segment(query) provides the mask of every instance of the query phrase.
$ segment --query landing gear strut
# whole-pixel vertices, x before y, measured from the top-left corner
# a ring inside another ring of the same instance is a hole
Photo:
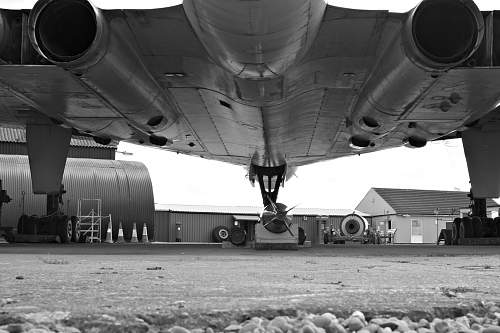
[[[277,200],[279,189],[283,183],[286,171],[286,164],[278,167],[262,167],[254,165],[253,164],[252,168],[257,177],[259,184],[263,201],[264,207],[266,207],[272,203],[270,202],[276,202]]]
[[[486,198],[475,198],[473,194],[472,189],[468,195],[468,196],[471,200],[470,207],[472,216],[476,216],[482,218],[486,218],[487,216]]]
[[[280,186],[282,185],[285,178],[286,170],[286,164],[278,167],[262,167],[254,165],[253,164],[252,169],[258,179],[264,206],[265,207],[260,219],[264,228],[273,233],[283,233],[288,231],[293,238],[294,234],[290,228],[291,224],[291,218],[286,215],[294,208],[287,209],[287,206],[281,203],[277,203],[277,199]]]

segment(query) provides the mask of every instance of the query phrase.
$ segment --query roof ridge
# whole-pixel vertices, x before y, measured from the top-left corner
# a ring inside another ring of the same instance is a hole
[[[400,188],[396,188],[378,187],[372,187],[372,189],[377,190],[388,190],[407,191],[422,191],[441,192],[461,193],[470,193],[467,191],[449,190],[445,190],[425,189],[414,189]]]

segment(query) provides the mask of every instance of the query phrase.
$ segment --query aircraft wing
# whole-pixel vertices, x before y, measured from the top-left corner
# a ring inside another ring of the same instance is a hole
[[[437,61],[425,61],[407,40],[405,27],[417,11],[401,14],[378,11],[353,10],[325,5],[322,1],[277,1],[249,2],[227,2],[223,7],[216,1],[187,0],[182,6],[149,10],[100,10],[90,5],[83,5],[96,16],[95,38],[90,46],[79,49],[79,43],[58,40],[58,36],[84,38],[85,30],[66,34],[49,25],[50,6],[43,0],[31,11],[5,11],[3,20],[7,22],[13,17],[26,23],[13,31],[12,39],[25,41],[19,47],[20,57],[13,56],[11,48],[3,48],[4,64],[0,65],[1,125],[12,126],[48,121],[74,128],[76,132],[92,136],[101,141],[112,139],[157,146],[169,150],[237,164],[275,166],[285,164],[293,166],[410,144],[417,146],[450,134],[495,109],[499,95],[495,84],[500,78],[500,73],[493,60],[482,53],[486,33],[494,36],[494,31],[476,31],[476,40],[464,58],[442,64]],[[59,22],[76,29],[69,18]],[[479,15],[488,19],[488,13],[473,12],[474,19]],[[24,46],[28,36],[34,49]],[[285,13],[281,10],[285,4],[291,9]],[[81,27],[85,13],[77,21]],[[471,54],[476,63],[470,65]],[[31,30],[40,31],[29,36]]]

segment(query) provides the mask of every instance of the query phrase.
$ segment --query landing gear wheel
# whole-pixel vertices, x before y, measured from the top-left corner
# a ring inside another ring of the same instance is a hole
[[[221,243],[221,242],[229,240],[230,233],[228,228],[224,226],[219,226],[215,228],[214,228],[212,232],[212,240],[217,243]]]
[[[303,228],[302,227],[298,227],[298,245],[304,245],[305,241],[306,241],[306,237],[307,237],[305,232]]]
[[[80,222],[77,218],[76,216],[72,216],[71,219],[72,227],[73,231],[71,240],[74,242],[79,242],[81,233],[81,229]]]
[[[73,234],[73,230],[72,221],[65,216],[61,216],[59,221],[57,221],[58,229],[57,235],[60,237],[62,243],[68,243],[71,239]]]
[[[464,217],[461,222],[459,234],[464,238],[471,238],[475,235],[474,234],[472,223],[472,219],[469,217]]]
[[[480,217],[475,216],[473,217],[472,218],[473,236],[474,238],[478,238],[483,237],[483,222],[482,222]]]
[[[500,217],[496,217],[494,220],[494,224],[496,229],[496,237],[500,237]]]
[[[230,239],[231,243],[238,246],[241,245],[245,244],[246,240],[246,233],[244,229],[236,226],[232,228],[230,232]]]
[[[492,218],[483,218],[482,221],[482,237],[495,237],[496,235],[496,227]]]
[[[457,245],[458,243],[458,241],[461,236],[460,232],[461,218],[455,218],[452,225],[452,241],[451,239],[452,245]]]

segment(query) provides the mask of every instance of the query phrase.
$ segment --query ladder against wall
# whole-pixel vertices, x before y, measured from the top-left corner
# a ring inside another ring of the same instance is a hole
[[[93,243],[100,243],[102,239],[101,238],[101,230],[103,225],[105,226],[112,221],[111,214],[102,216],[102,203],[101,199],[87,199],[83,198],[78,200],[77,213],[77,218],[80,224],[81,233],[81,237],[85,237],[86,242]]]

